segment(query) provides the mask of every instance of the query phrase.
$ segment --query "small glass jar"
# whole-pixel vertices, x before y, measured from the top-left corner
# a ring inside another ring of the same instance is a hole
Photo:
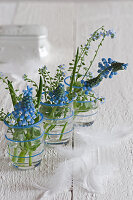
[[[74,117],[74,125],[77,126],[89,126],[93,124],[96,118],[98,110],[98,103],[96,99],[97,98],[91,97],[91,100],[77,100],[77,99],[73,101]],[[65,83],[67,87],[70,87],[70,76],[69,76],[64,79],[64,83]],[[73,86],[73,91],[74,89],[75,93],[79,90],[83,88],[80,86],[75,86],[77,85]],[[94,91],[91,91],[91,94],[95,94],[95,96],[97,96]]]
[[[43,127],[45,132],[44,135],[44,139],[46,144],[54,145],[61,144],[67,144],[69,141],[72,135],[74,127],[73,126],[73,118],[74,114],[73,109],[73,101],[68,102],[70,103],[66,103],[62,105],[56,104],[50,104],[41,102],[40,112],[42,112],[44,116]]]
[[[39,114],[39,118],[40,118],[38,122],[32,125],[22,127],[16,126],[10,126],[5,120],[4,122],[7,127],[7,132],[5,136],[5,137],[7,141],[7,152],[9,156],[10,162],[12,165],[18,169],[22,169],[26,170],[27,169],[31,169],[37,167],[41,163],[43,155],[44,149],[44,143],[43,136],[44,138],[44,133],[42,125],[43,120],[43,116],[40,112]],[[9,117],[10,113],[9,115],[6,117]]]
[[[42,65],[46,59],[47,54],[48,56],[49,46],[50,46],[48,40],[48,31],[46,27],[38,25],[3,25],[1,26],[0,27],[0,60],[1,62],[0,71],[7,73],[13,74],[14,77],[19,76],[17,77],[22,77],[24,73],[32,75],[30,74],[38,70],[38,65]],[[35,62],[36,64],[37,67],[35,67]]]
[[[91,101],[74,101],[73,105],[74,107],[74,117],[75,115],[74,121],[75,125],[86,127],[84,126],[91,126],[94,122],[97,116],[98,108],[98,103],[93,100]]]

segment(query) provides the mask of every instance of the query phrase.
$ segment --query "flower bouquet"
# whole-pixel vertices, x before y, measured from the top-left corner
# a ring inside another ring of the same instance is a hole
[[[106,31],[103,26],[102,27],[98,29],[92,34],[90,36],[85,45],[77,48],[77,52],[75,57],[69,65],[70,65],[69,69],[67,70],[71,72],[71,75],[65,78],[64,81],[67,86],[67,92],[75,94],[76,92],[77,97],[73,104],[74,108],[75,122],[77,127],[77,125],[84,126],[88,126],[92,124],[93,124],[95,118],[97,113],[98,103],[99,100],[102,104],[104,102],[104,98],[98,96],[95,91],[96,88],[104,78],[109,78],[111,79],[115,74],[116,76],[118,71],[127,69],[127,64],[115,61],[110,58],[106,59],[102,57],[102,62],[98,62],[98,75],[94,77],[93,76],[90,70],[99,50],[103,43],[106,37],[110,37],[112,40],[115,36],[115,32],[110,30]],[[85,56],[89,56],[88,55],[91,45],[91,43],[96,41],[100,39],[100,43],[98,45],[92,60],[90,62],[88,67],[86,66],[85,61]]]
[[[76,125],[84,126],[88,126],[92,124],[96,115],[98,106],[98,101],[104,102],[104,98],[100,97],[95,93],[95,89],[100,83],[105,78],[111,78],[116,75],[118,71],[127,69],[127,64],[115,61],[110,58],[106,59],[102,57],[102,62],[99,62],[98,65],[97,76],[93,76],[90,70],[101,46],[106,37],[110,37],[112,40],[115,36],[115,33],[110,30],[106,31],[103,26],[98,29],[92,34],[90,36],[85,45],[77,48],[77,52],[75,57],[69,65],[68,72],[71,72],[70,76],[66,77],[66,69],[65,65],[60,65],[57,67],[56,74],[53,78],[45,66],[39,69],[39,75],[41,75],[43,80],[42,89],[43,87],[43,92],[42,99],[40,105],[40,111],[44,116],[44,128],[45,132],[44,139],[47,144],[65,144],[69,141],[71,134],[73,130],[73,114],[74,116]],[[88,56],[88,52],[90,48],[92,42],[96,41],[100,41],[96,50],[93,58],[90,62],[88,67],[86,66],[85,61],[85,56]],[[25,81],[30,82],[36,87],[36,83],[25,75],[24,78]],[[66,90],[63,84],[63,80],[66,86]]]
[[[65,91],[64,85],[62,84],[64,80],[64,76],[65,74],[63,71],[65,67],[64,65],[61,65],[57,67],[56,74],[54,77],[50,76],[50,73],[46,67],[46,66],[43,67],[38,70],[40,75],[42,76],[43,82],[43,88],[42,99],[40,103],[40,111],[43,115],[44,116],[43,125],[45,131],[44,136],[45,143],[54,145],[57,144],[67,144],[69,141],[71,137],[73,130],[73,118],[74,114],[73,109],[73,102],[74,96],[70,95],[68,91]],[[24,75],[24,80],[33,83],[34,86],[36,86],[32,80],[27,77],[27,75]]]
[[[39,111],[38,113],[38,109],[40,102],[42,90],[42,80],[40,77],[40,81],[39,88],[37,94],[35,98],[32,97],[32,89],[28,85],[26,90],[23,90],[23,93],[17,96],[17,90],[14,90],[12,83],[8,78],[9,77],[2,77],[1,75],[0,79],[7,85],[6,89],[8,89],[11,97],[14,110],[10,113],[4,113],[3,109],[1,109],[0,114],[0,120],[4,122],[7,127],[7,131],[5,135],[7,142],[8,149],[7,152],[9,155],[10,161],[12,165],[19,169],[30,169],[35,167],[39,165],[41,162],[44,149],[43,135],[44,135],[43,127],[42,126],[43,116]]]

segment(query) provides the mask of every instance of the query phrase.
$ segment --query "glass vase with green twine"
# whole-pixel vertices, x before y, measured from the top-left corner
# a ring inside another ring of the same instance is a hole
[[[44,139],[46,144],[54,145],[59,144],[66,144],[70,141],[73,131],[73,118],[74,114],[73,109],[73,99],[71,99],[70,101],[68,92],[64,90],[64,86],[63,84],[59,84],[57,88],[55,90],[51,91],[48,92],[47,100],[46,102],[45,95],[44,93],[44,102],[41,102],[40,105],[40,112],[43,113],[44,118],[43,125],[44,123],[43,127],[45,131],[44,135]],[[49,95],[49,99],[48,97]]]

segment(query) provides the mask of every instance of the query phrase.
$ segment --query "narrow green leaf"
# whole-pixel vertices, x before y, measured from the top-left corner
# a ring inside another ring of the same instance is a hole
[[[74,66],[73,70],[72,75],[70,86],[70,94],[72,91],[72,87],[74,82],[76,69],[78,61],[79,49],[79,48],[78,46],[76,56],[74,64]]]
[[[11,81],[8,80],[8,87],[12,101],[13,106],[15,106],[17,103],[16,93],[15,92],[12,84]]]
[[[37,93],[37,101],[36,108],[38,108],[41,100],[42,90],[42,77],[40,76],[39,89]]]

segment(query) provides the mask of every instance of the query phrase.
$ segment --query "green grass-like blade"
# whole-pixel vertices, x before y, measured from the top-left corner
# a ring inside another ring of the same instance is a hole
[[[19,163],[23,163],[23,165],[25,161],[25,157],[27,152],[28,151],[24,150],[20,152],[19,157],[17,162]]]
[[[54,126],[54,124],[50,126],[45,132],[44,136],[44,140],[45,140],[47,136],[47,132],[48,133],[53,129],[55,128],[56,124]]]
[[[69,122],[66,122],[61,132],[61,134],[59,139],[61,142],[61,140],[63,136],[63,134],[68,123]]]
[[[36,108],[39,108],[40,103],[42,94],[42,85],[43,85],[42,81],[42,77],[40,76],[39,88],[37,94],[37,101]]]
[[[16,93],[15,92],[12,84],[11,81],[8,80],[8,87],[12,101],[13,106],[15,106],[17,103]]]
[[[77,64],[78,62],[79,51],[79,47],[78,46],[76,56],[74,64],[74,68],[73,69],[71,81],[70,86],[70,94],[72,92],[72,88],[74,83],[75,76]]]

